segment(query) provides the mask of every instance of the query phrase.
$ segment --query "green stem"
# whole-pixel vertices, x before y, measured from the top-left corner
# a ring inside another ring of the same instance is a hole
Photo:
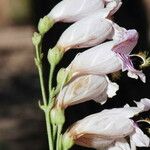
[[[45,112],[46,123],[47,131],[48,138],[49,150],[54,150],[53,147],[52,133],[51,128],[50,114],[50,113],[47,109]]]
[[[43,75],[43,69],[42,65],[41,56],[40,55],[42,54],[39,54],[39,50],[40,51],[38,46],[36,46],[36,58],[39,64],[38,66],[37,64],[39,75],[40,83],[42,95],[44,105],[46,106],[47,105],[47,101],[45,89]]]
[[[51,100],[53,98],[52,89],[52,84],[53,74],[55,69],[55,65],[51,65],[49,77],[49,95]]]
[[[39,71],[40,82],[42,94],[43,100],[44,105],[47,105],[47,101],[46,98],[47,100],[46,96],[44,84],[43,75],[42,71],[42,67],[41,67],[38,69]]]
[[[61,146],[62,148],[61,143],[60,141],[62,140],[60,139],[61,137],[61,133],[63,125],[58,125],[57,134],[56,146],[56,150],[61,150]]]
[[[53,124],[52,126],[53,128],[53,139],[54,141],[56,137],[57,127],[57,126]]]
[[[42,96],[43,102],[45,108],[44,112],[45,112],[46,125],[48,137],[49,150],[53,150],[53,143],[52,138],[51,123],[50,116],[50,112],[49,108],[50,109],[47,105],[47,99],[45,89],[43,74],[42,59],[41,48],[41,44],[37,46],[36,47],[36,56],[37,66],[39,74],[40,84]]]

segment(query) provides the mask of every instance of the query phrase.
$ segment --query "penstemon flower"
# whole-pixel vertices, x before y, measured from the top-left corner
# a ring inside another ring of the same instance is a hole
[[[116,25],[110,20],[101,18],[99,12],[95,12],[94,14],[87,17],[75,23],[65,30],[62,34],[57,43],[55,47],[59,48],[60,50],[64,52],[70,49],[75,48],[82,48],[91,47],[99,44],[108,39],[114,39],[118,37],[119,33],[114,31],[116,31]],[[123,32],[124,30],[124,29],[120,27],[120,31],[118,32]],[[118,25],[117,28],[119,28]]]
[[[99,11],[100,16],[104,17],[111,16],[119,9],[122,3],[121,0],[63,0],[55,6],[50,12],[47,16],[56,23],[57,22],[61,21],[64,22],[75,22],[81,20],[81,19],[90,15],[97,11]],[[106,8],[105,6],[106,4]]]
[[[119,87],[116,83],[112,83],[108,78],[109,77],[94,75],[87,75],[76,78],[74,81],[73,81],[65,86],[59,94],[56,100],[56,107],[60,107],[63,109],[71,105],[73,105],[87,101],[92,99],[101,104],[105,103],[107,99],[107,97],[112,97],[116,95],[116,91],[120,88]]]
[[[130,107],[127,105],[123,108],[116,108],[108,110],[105,110],[99,113],[91,115],[77,122],[65,133],[64,138],[65,139],[67,138],[74,141],[77,144],[83,146],[97,149],[101,149],[106,148],[106,150],[116,150],[115,148],[119,147],[124,149],[120,150],[134,150],[135,147],[149,147],[150,145],[150,141],[149,137],[146,136],[132,119],[129,119],[135,115],[144,111],[148,111],[150,108],[150,100],[145,98],[140,101],[141,102],[135,102],[137,103],[137,107]],[[126,137],[130,137],[131,147],[130,149],[129,146],[126,140]],[[127,149],[125,149],[126,146]]]
[[[129,77],[136,78],[137,80],[137,75],[140,77],[143,82],[145,82],[145,76],[141,71],[134,69],[134,67],[130,58],[130,55],[129,55],[137,43],[138,38],[138,34],[136,30],[129,30],[125,32],[124,33],[121,37],[117,39],[112,41],[106,42],[90,49],[84,52],[77,55],[68,68],[69,69],[71,70],[72,74],[72,76],[75,76],[83,74],[94,74],[103,75],[111,73],[118,71],[122,69],[123,71],[127,70],[131,73],[129,74],[127,74],[131,76]],[[130,74],[133,73],[132,77]]]

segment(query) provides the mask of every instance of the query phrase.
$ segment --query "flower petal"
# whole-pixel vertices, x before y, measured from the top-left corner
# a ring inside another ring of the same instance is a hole
[[[55,21],[56,22],[60,21],[67,22],[74,22],[79,20],[93,13],[98,10],[103,9],[104,9],[104,5],[105,5],[103,0],[72,0],[63,0],[55,6],[48,15],[51,19],[51,16]]]
[[[59,39],[56,46],[60,48],[60,49],[64,49],[64,51],[66,51],[72,48],[82,48],[91,47],[97,45],[101,43],[107,39],[112,39],[112,37],[114,30],[111,21],[107,19],[103,19],[101,18],[99,13],[97,12],[92,15],[81,20],[75,23],[65,30]]]
[[[130,136],[131,140],[134,142],[137,147],[149,147],[150,145],[150,138],[145,134],[143,132],[140,128],[136,127],[135,128],[135,133],[134,134]]]
[[[112,50],[115,52],[122,54],[126,54],[126,55],[131,53],[131,52],[136,45],[138,41],[138,32],[136,30],[132,29],[133,30],[127,30],[123,32],[120,32],[121,36],[118,38],[118,42],[116,39],[116,43]]]
[[[109,12],[109,16],[111,16],[116,13],[121,6],[122,5],[122,1],[120,0],[104,0],[108,3],[107,4],[105,9],[107,9],[111,12]]]
[[[111,47],[112,49],[114,43],[113,41],[109,41],[109,42],[104,43],[94,47],[82,53],[78,54],[72,62],[70,66],[72,71],[77,73],[78,71],[80,75],[81,74],[93,74],[104,75],[115,72],[122,69],[121,68],[122,66],[121,61],[118,57],[116,53],[111,50]]]
[[[73,105],[94,99],[94,100],[99,98],[99,103],[106,101],[106,97],[100,97],[102,93],[104,96],[104,92],[106,91],[108,84],[108,83],[105,76],[89,75],[84,75],[86,76],[81,76],[75,79],[71,82],[66,85],[59,94],[57,98],[57,104],[55,105],[61,106],[59,107],[65,108],[68,106]]]
[[[75,22],[81,20],[81,19],[86,17],[92,14],[97,11],[99,11],[100,16],[104,18],[105,17],[111,16],[120,8],[122,3],[121,0],[110,0],[112,1],[106,0],[63,0],[57,4],[50,12],[48,15],[48,17],[52,18],[56,21],[55,22],[63,21],[61,22]]]
[[[78,145],[90,148],[93,148],[98,149],[100,146],[101,148],[102,149],[111,144],[115,141],[112,139],[103,138],[95,135],[96,136],[88,134],[84,136],[82,136],[78,139],[76,139],[75,143]]]
[[[107,150],[131,150],[131,149],[126,139],[122,138],[124,139],[120,139],[115,142],[115,144],[110,146]]]
[[[136,79],[138,79],[139,76],[141,80],[143,83],[146,83],[146,78],[145,74],[141,71],[135,70],[134,68],[134,71],[128,71],[128,75],[127,73],[128,77]]]
[[[146,81],[146,77],[142,71],[138,70],[135,69],[129,55],[119,54],[118,55],[119,59],[120,58],[122,65],[122,70],[124,71],[128,70],[128,76],[135,79],[138,79],[138,75],[139,76],[141,80],[145,83]]]
[[[142,109],[140,110],[142,111],[146,111],[150,110],[150,99],[144,98],[143,99],[142,98],[140,102],[136,102],[135,100],[136,105],[137,103],[138,108]]]
[[[117,91],[119,90],[119,85],[115,83],[110,81],[108,77],[107,79],[108,83],[107,94],[109,98],[111,98],[115,96]]]
[[[107,91],[106,89],[102,94],[101,92],[99,96],[98,94],[98,97],[93,98],[94,101],[101,104],[101,105],[105,104],[108,98]]]

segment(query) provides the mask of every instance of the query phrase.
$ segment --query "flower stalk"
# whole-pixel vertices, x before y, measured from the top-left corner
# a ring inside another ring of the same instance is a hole
[[[35,32],[33,36],[32,41],[35,47],[35,63],[37,67],[39,76],[43,104],[39,103],[39,107],[44,111],[47,131],[49,150],[68,150],[75,144],[91,148],[111,150],[116,149],[129,150],[136,149],[136,147],[148,147],[150,144],[150,140],[142,131],[131,118],[141,112],[150,110],[150,100],[146,98],[136,103],[138,107],[131,107],[126,105],[122,108],[106,109],[99,113],[91,115],[77,122],[73,125],[63,134],[62,132],[64,124],[66,120],[65,115],[65,109],[70,106],[85,102],[90,100],[94,100],[102,105],[110,98],[116,96],[119,89],[119,85],[110,81],[107,75],[119,71],[128,71],[128,76],[137,79],[139,76],[143,82],[146,82],[146,78],[142,71],[135,68],[132,60],[135,56],[140,58],[143,62],[140,67],[142,68],[150,65],[150,58],[145,54],[137,54],[139,55],[130,54],[138,42],[138,34],[136,30],[127,30],[114,23],[110,18],[119,9],[122,4],[121,0],[71,0],[64,0],[54,7],[50,13],[39,21],[38,28],[39,33]],[[47,58],[50,66],[49,71],[48,89],[44,88],[47,87],[44,83],[42,59],[43,59],[42,46],[42,40],[44,36],[55,23],[60,22],[76,22],[67,29],[62,34],[54,47],[48,51]],[[74,48],[91,48],[83,52],[78,54],[67,68],[62,68],[58,71],[56,79],[57,83],[56,87],[53,86],[53,82],[55,69],[63,57],[65,52]],[[150,123],[148,119],[144,120],[137,121]],[[126,139],[127,136],[130,140],[131,146]],[[109,39],[111,41],[104,42]]]
[[[47,130],[48,138],[49,149],[52,150],[53,150],[53,146],[52,133],[51,127],[50,112],[50,107],[49,107],[46,95],[45,87],[44,83],[43,70],[42,61],[43,55],[41,51],[42,49],[42,45],[41,47],[42,41],[42,35],[41,35],[38,33],[34,33],[34,35],[32,39],[33,43],[35,47],[36,53],[35,63],[37,67],[39,75],[40,84],[42,96],[43,101],[43,105],[40,104],[40,108],[44,111],[46,122],[46,126]]]

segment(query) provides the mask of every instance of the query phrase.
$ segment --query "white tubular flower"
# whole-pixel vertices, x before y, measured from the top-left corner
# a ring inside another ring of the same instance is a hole
[[[132,147],[149,147],[150,145],[150,141],[149,137],[144,134],[134,121],[130,119],[130,118],[139,113],[150,109],[150,100],[145,98],[145,99],[140,100],[139,105],[143,105],[145,107],[132,107],[126,106],[123,108],[116,108],[108,110],[105,110],[99,113],[91,115],[81,120],[76,123],[66,132],[64,136],[70,137],[76,144],[83,146],[97,149],[116,150],[134,150]],[[126,137],[130,137],[131,145],[131,147],[130,147],[125,139]]]
[[[99,13],[97,12],[92,15],[81,20],[75,23],[65,30],[59,39],[56,45],[58,48],[65,52],[66,51],[73,48],[82,48],[91,47],[97,45],[101,43],[107,39],[112,39],[114,35],[114,31],[115,31],[113,26],[114,24],[113,22],[107,19],[103,19],[101,18]]]
[[[130,59],[130,55],[129,55],[137,43],[138,38],[138,34],[136,30],[127,30],[129,31],[125,31],[122,35],[117,35],[117,36],[116,40],[106,42],[90,49],[84,52],[77,55],[68,68],[69,69],[73,72],[72,76],[75,76],[83,74],[90,74],[105,75],[111,73],[116,72],[122,69],[124,71],[128,70],[129,71],[133,74],[137,80],[137,75],[140,77],[143,82],[145,82],[145,76],[141,71],[134,69],[134,67]]]
[[[112,83],[108,78],[104,76],[92,75],[84,75],[86,76],[81,76],[77,78],[73,81],[66,85],[59,94],[57,98],[56,105],[56,107],[60,107],[64,109],[69,106],[72,105],[73,105],[87,101],[91,100],[92,99],[99,103],[103,104],[104,103],[107,101],[107,97],[111,97],[115,96],[117,91],[119,88],[119,87],[116,83]]]
[[[58,21],[67,22],[75,22],[81,20],[81,19],[90,15],[97,11],[99,11],[100,16],[104,17],[111,16],[119,9],[122,3],[121,0],[63,0],[55,6],[47,16],[55,22],[60,22]]]

